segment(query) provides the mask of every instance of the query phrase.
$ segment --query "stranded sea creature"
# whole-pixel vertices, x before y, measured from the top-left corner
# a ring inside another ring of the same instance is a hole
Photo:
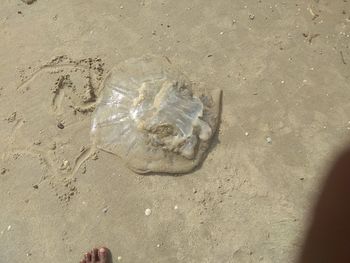
[[[129,59],[111,70],[104,81],[103,92],[93,116],[91,134],[94,145],[98,148],[116,155],[122,159],[129,168],[138,173],[158,172],[167,173],[188,173],[201,163],[217,128],[219,120],[221,94],[220,90],[198,96],[194,95],[190,83],[185,76],[164,60],[149,56],[145,56],[139,59]]]

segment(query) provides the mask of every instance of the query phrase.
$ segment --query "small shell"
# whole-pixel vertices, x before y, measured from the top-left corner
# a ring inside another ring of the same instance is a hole
[[[151,209],[147,208],[145,211],[145,215],[148,216],[150,216],[152,212]]]
[[[104,91],[94,114],[91,133],[94,142],[98,148],[116,155],[125,161],[126,165],[136,172],[141,173],[153,172],[180,173],[188,172],[198,165],[209,145],[210,140],[217,129],[221,91],[216,91],[215,96],[203,95],[199,97],[193,95],[190,83],[184,75],[173,69],[162,60],[151,57],[144,57],[140,59],[133,59],[126,61],[110,71],[104,82]]]

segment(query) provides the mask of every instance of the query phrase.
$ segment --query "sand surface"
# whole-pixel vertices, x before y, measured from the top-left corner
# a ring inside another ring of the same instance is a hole
[[[19,0],[2,0],[0,10],[0,250],[0,263],[25,262],[76,263],[82,253],[93,246],[105,245],[112,250],[114,262],[239,262],[294,262],[301,245],[308,215],[325,172],[335,154],[347,144],[350,131],[350,1],[318,0],[297,1],[255,0],[240,1],[226,0],[163,0],[97,1],[75,0],[38,0],[29,5]],[[182,176],[138,175],[128,170],[116,156],[92,149],[89,135],[94,96],[98,96],[103,78],[114,65],[131,57],[138,57],[146,54],[154,54],[165,57],[178,67],[197,85],[209,89],[223,89],[222,119],[218,134],[203,165],[192,173]],[[150,209],[151,215],[145,216],[145,209]]]

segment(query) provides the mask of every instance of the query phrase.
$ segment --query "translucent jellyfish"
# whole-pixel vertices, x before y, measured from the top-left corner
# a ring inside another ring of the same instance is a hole
[[[185,76],[164,60],[148,56],[137,59],[129,59],[111,70],[104,81],[103,91],[93,117],[91,133],[93,141],[97,148],[113,154],[122,159],[129,168],[138,173],[160,172],[165,173],[188,173],[202,162],[218,125],[220,107],[221,91],[217,90],[208,94],[194,95],[190,83]]]

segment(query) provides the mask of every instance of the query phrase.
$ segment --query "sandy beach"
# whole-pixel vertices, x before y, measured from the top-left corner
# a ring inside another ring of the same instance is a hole
[[[38,0],[28,3],[17,0],[2,0],[0,11],[0,263],[23,262],[78,263],[84,252],[95,246],[107,246],[113,253],[113,262],[157,262],[216,263],[295,262],[302,245],[310,214],[324,177],[334,158],[350,142],[350,0],[291,0],[287,1],[267,0],[175,0],[97,0]],[[222,108],[220,125],[202,165],[190,173],[171,175],[160,174],[140,175],[128,169],[120,158],[92,147],[90,133],[95,97],[100,97],[104,78],[115,65],[128,59],[140,57],[146,54],[151,54],[165,59],[182,71],[194,85],[207,90],[222,89]]]

